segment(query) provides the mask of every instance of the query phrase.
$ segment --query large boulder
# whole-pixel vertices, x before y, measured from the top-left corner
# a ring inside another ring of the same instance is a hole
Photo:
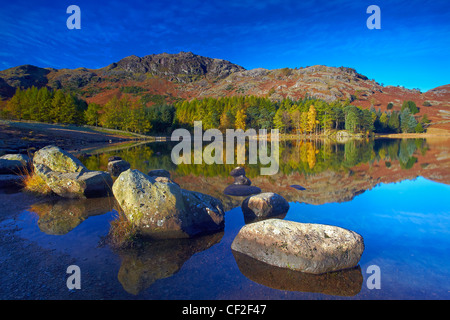
[[[47,146],[37,151],[33,158],[34,172],[41,177],[54,193],[62,197],[69,198],[84,198],[104,196],[110,193],[113,182],[111,177],[107,172],[101,171],[90,171],[79,160],[69,153],[56,146]]]
[[[231,245],[232,250],[245,254],[253,258],[274,266],[290,269],[307,273],[320,274],[355,267],[358,263],[364,250],[363,238],[358,234],[352,231],[338,227],[319,224],[301,223],[277,219],[270,219],[243,226]]]
[[[142,236],[153,238],[187,238],[203,233],[210,233],[224,229],[224,210],[220,201],[208,195],[181,189],[178,184],[165,177],[151,177],[137,170],[128,170],[120,174],[115,182],[112,189],[114,195],[129,221],[135,225]]]
[[[56,172],[41,164],[35,164],[35,173],[41,177],[54,193],[65,198],[87,198],[104,196],[110,193],[113,182],[111,177],[107,172],[99,171],[93,171],[85,170],[81,172],[72,172],[66,173]]]
[[[70,173],[79,172],[87,170],[85,166],[81,162],[81,161],[68,152],[56,146],[51,145],[43,148],[37,151],[34,155],[33,160],[33,164],[35,165],[39,164],[44,165],[52,171],[63,173]]]

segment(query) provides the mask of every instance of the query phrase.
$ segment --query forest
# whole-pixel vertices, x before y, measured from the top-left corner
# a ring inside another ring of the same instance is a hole
[[[169,134],[176,128],[192,129],[194,121],[202,121],[203,129],[217,128],[223,131],[227,129],[278,129],[283,134],[310,135],[328,135],[339,130],[346,130],[351,133],[367,135],[374,133],[421,133],[429,122],[426,115],[419,119],[415,114],[419,111],[414,101],[404,101],[400,111],[392,110],[392,106],[388,106],[387,111],[383,112],[374,108],[365,109],[351,104],[349,100],[329,103],[322,100],[307,96],[297,101],[286,99],[279,101],[273,101],[266,97],[240,96],[184,100],[169,104],[163,102],[151,104],[143,99],[133,100],[128,96],[114,97],[103,105],[87,102],[70,93],[66,93],[61,90],[50,90],[45,87],[39,88],[33,87],[25,90],[19,89],[0,112],[0,117],[4,119],[31,120],[40,122],[98,126],[143,134]]]

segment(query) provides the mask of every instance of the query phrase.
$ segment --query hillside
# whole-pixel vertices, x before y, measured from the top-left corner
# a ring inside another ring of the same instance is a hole
[[[160,102],[172,102],[182,99],[244,95],[253,95],[278,100],[285,98],[297,100],[308,95],[330,102],[338,100],[342,101],[348,99],[355,105],[367,108],[373,107],[386,111],[388,102],[394,103],[393,110],[399,110],[404,100],[413,100],[420,109],[418,116],[428,115],[431,122],[428,132],[441,133],[450,130],[450,84],[433,89],[423,93],[418,90],[407,89],[402,87],[384,86],[358,73],[355,69],[343,67],[312,66],[293,69],[287,68],[271,70],[260,68],[249,70],[225,60],[204,57],[188,52],[181,52],[177,54],[155,54],[142,57],[130,56],[100,69],[55,69],[24,65],[0,71],[0,98],[4,101],[10,98],[18,87],[27,88],[32,86],[59,89],[77,94],[88,102],[104,104],[113,97],[127,95],[136,100],[143,97],[148,105]]]

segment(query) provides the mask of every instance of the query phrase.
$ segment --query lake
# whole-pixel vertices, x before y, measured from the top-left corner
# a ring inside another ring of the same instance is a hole
[[[57,289],[74,299],[257,299],[450,299],[450,162],[450,139],[378,139],[373,140],[354,140],[341,143],[320,140],[280,141],[279,173],[271,176],[259,176],[259,165],[243,165],[253,185],[265,192],[276,192],[289,201],[290,208],[283,220],[334,225],[355,231],[364,237],[365,250],[357,268],[323,275],[310,275],[270,266],[232,252],[230,246],[241,227],[252,221],[245,221],[240,205],[244,198],[225,195],[222,191],[234,181],[228,174],[236,165],[174,165],[169,157],[173,143],[159,142],[94,150],[80,157],[84,164],[91,170],[106,170],[109,156],[119,156],[130,163],[132,168],[146,173],[152,169],[162,168],[170,171],[173,178],[182,188],[206,193],[221,200],[226,211],[224,231],[191,239],[147,241],[141,248],[115,251],[101,241],[108,232],[110,223],[115,217],[114,198],[78,200],[37,201],[12,219],[0,222],[1,229],[14,229],[18,236],[46,250],[63,255],[81,268],[82,290]],[[379,269],[379,289],[370,287],[373,265]],[[65,286],[65,272],[57,276],[62,279],[61,287]],[[53,289],[47,286],[42,294]],[[27,281],[19,277],[16,281]]]

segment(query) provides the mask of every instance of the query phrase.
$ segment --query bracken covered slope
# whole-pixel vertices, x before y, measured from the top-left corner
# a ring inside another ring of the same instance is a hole
[[[330,67],[319,65],[293,69],[287,68],[271,70],[260,68],[249,70],[225,60],[204,57],[188,52],[181,52],[177,54],[154,54],[143,57],[130,56],[100,69],[55,69],[24,65],[0,71],[0,97],[4,101],[10,98],[18,87],[24,88],[45,86],[55,89],[62,89],[76,93],[89,102],[105,103],[114,96],[128,95],[134,100],[146,94],[149,105],[155,102],[155,97],[160,101],[171,102],[179,98],[186,99],[240,95],[252,95],[268,97],[273,100],[288,98],[295,100],[307,96],[312,96],[329,102],[348,99],[355,105],[367,108],[373,107],[385,111],[389,102],[394,104],[393,110],[400,110],[403,100],[414,100],[420,109],[419,117],[426,113],[432,122],[431,132],[440,133],[450,130],[450,84],[433,89],[423,93],[416,89],[407,89],[402,87],[384,86],[358,73],[355,69],[343,67]],[[131,91],[123,91],[122,87],[131,87]]]

